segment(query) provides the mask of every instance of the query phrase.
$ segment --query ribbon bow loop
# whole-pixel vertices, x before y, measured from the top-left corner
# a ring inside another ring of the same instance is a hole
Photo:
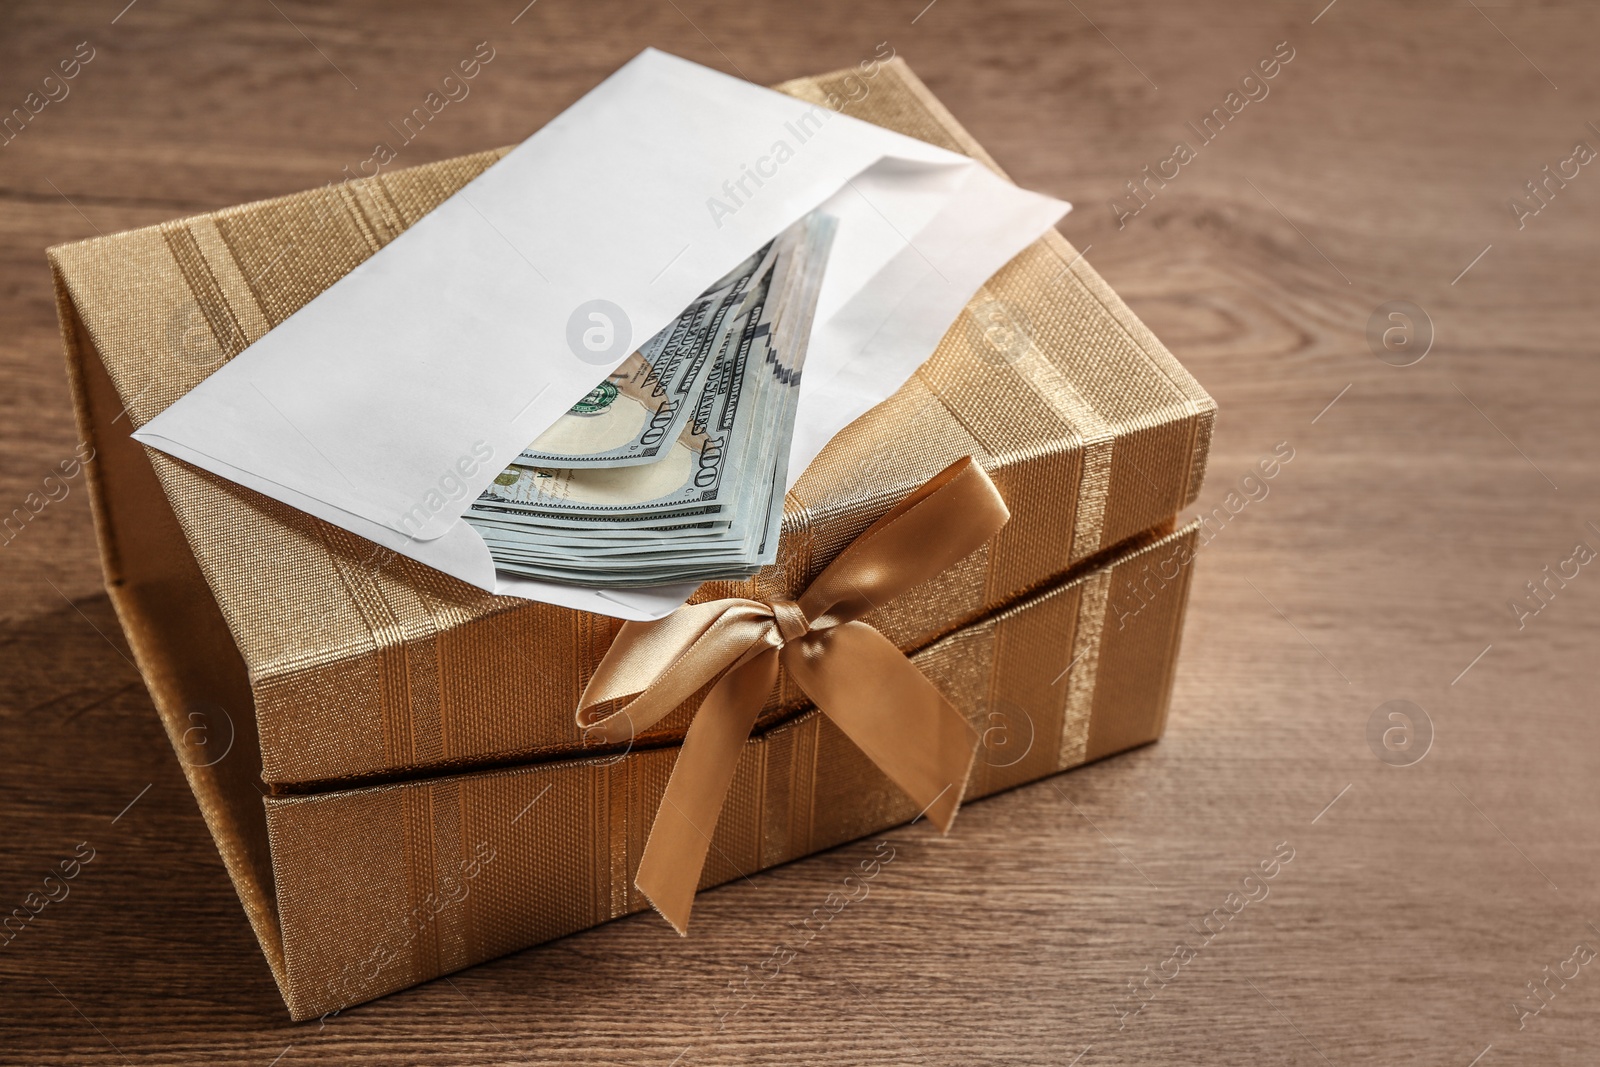
[[[581,697],[576,717],[586,734],[614,744],[631,740],[715,680],[688,728],[644,851],[635,884],[680,934],[685,931],[708,848],[744,744],[776,681],[779,662],[815,705],[940,827],[947,831],[961,800],[978,738],[966,720],[884,635],[859,618],[880,605],[942,572],[988,542],[1010,517],[988,474],[968,456],[943,470],[870,526],[828,566],[797,600],[758,601],[734,598],[687,606],[654,623],[625,623]],[[622,707],[597,715],[599,705],[621,700]]]

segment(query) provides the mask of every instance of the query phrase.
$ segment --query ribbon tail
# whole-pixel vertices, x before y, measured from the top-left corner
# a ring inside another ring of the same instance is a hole
[[[851,622],[812,633],[783,647],[782,663],[791,676],[815,703],[942,831],[948,831],[962,799],[980,738],[966,719],[888,639],[867,623]]]
[[[680,935],[685,935],[695,895],[715,829],[743,749],[761,709],[777,678],[778,651],[769,647],[741,663],[725,675],[705,698],[689,727],[670,776],[638,868],[635,885]]]

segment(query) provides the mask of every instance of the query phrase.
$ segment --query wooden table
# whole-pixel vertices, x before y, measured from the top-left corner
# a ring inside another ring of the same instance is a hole
[[[688,941],[648,915],[618,922],[306,1025],[291,1025],[103,596],[81,477],[0,551],[4,596],[0,626],[0,911],[17,905],[84,841],[93,854],[61,899],[0,950],[0,1060],[9,1063],[992,1063],[1593,1063],[1600,1037],[1600,863],[1595,695],[1600,567],[1568,563],[1579,541],[1600,550],[1600,370],[1593,359],[1600,167],[1573,161],[1575,141],[1600,148],[1599,13],[1582,5],[1140,2],[646,3],[351,4],[336,12],[299,0],[239,4],[58,2],[0,14],[0,108],[14,107],[85,40],[94,58],[0,153],[0,505],[19,505],[76,446],[43,247],[337,180],[481,40],[496,52],[470,93],[425,128],[398,165],[518,141],[648,44],[766,83],[852,64],[888,40],[1021,183],[1078,202],[1061,227],[1216,397],[1221,410],[1202,510],[1210,511],[1281,441],[1295,458],[1202,552],[1167,738],[1158,745],[970,807],[948,840],[920,825],[891,835],[900,859],[782,975],[764,983],[754,967],[859,859],[854,845],[703,896]],[[1209,144],[1191,130],[1280,45],[1294,56]],[[1221,930],[1204,922],[1262,861],[1293,854]],[[1125,184],[1161,167],[1181,138],[1195,157],[1135,202]],[[1548,567],[1571,571],[1521,613],[1510,607]],[[1388,701],[1410,700],[1410,743]]]

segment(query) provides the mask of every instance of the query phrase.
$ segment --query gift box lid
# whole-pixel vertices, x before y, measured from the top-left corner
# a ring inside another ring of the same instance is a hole
[[[786,496],[778,562],[747,582],[707,583],[694,598],[791,599],[860,532],[922,482],[961,456],[975,456],[999,486],[1014,518],[987,546],[945,574],[883,605],[866,618],[906,651],[917,649],[1169,521],[1199,492],[1215,404],[1070,245],[1052,230],[989,280],[910,382],[835,437]],[[622,623],[611,618],[485,593],[278,502],[146,448],[143,454],[208,584],[248,671],[264,780],[276,791],[306,791],[361,780],[511,763],[578,752],[586,743],[572,716],[580,693]],[[79,378],[101,380],[121,411],[92,410],[77,389],[80,424],[91,443],[129,434],[504,155],[499,149],[50,249],[68,353]],[[994,164],[899,59],[781,85],[780,90]],[[688,705],[634,741],[654,745],[681,737],[693,709]],[[773,722],[807,703],[782,677],[762,719]],[[107,582],[121,581],[122,562],[100,521]],[[101,473],[101,494],[117,493],[115,469]]]

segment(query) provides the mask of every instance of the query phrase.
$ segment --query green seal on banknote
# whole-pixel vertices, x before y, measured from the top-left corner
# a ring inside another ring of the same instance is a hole
[[[619,395],[619,388],[609,380],[601,382],[571,409],[571,414],[579,416],[592,416],[609,408]]]
[[[519,477],[517,472],[513,469],[507,469],[495,477],[494,484],[501,486],[510,486],[516,484]]]

